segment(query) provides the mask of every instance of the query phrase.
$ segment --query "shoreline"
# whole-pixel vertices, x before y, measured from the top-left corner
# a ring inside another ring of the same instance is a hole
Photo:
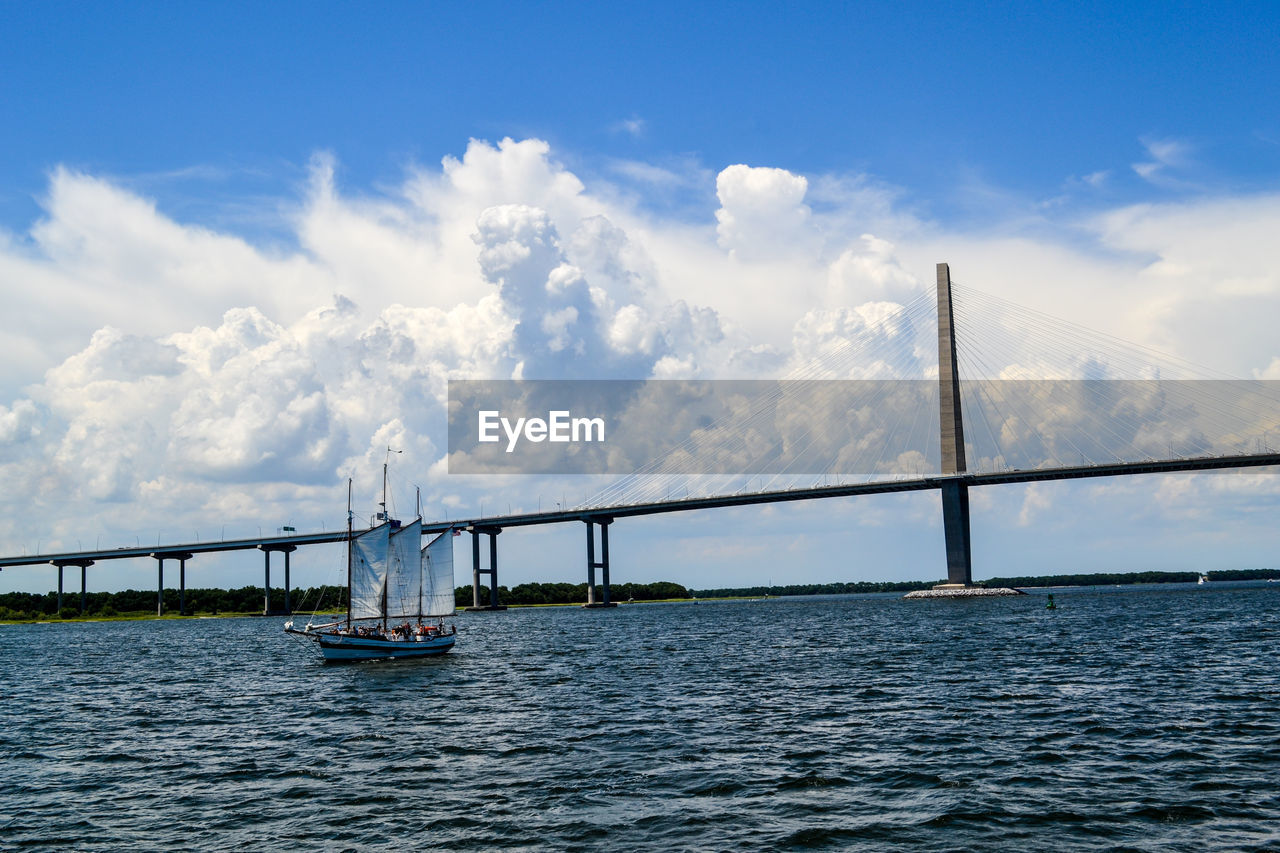
[[[291,614],[277,613],[266,615],[259,612],[224,612],[220,613],[202,612],[185,615],[167,614],[159,616],[142,612],[126,613],[109,616],[89,616],[66,618],[6,619],[0,620],[0,627],[19,625],[39,625],[85,623],[246,618],[271,619],[328,614],[333,611],[295,611]],[[617,602],[618,606],[733,601],[770,601],[843,595],[894,596],[896,592],[866,592],[862,593],[834,593],[772,594],[761,596],[720,596],[662,599]],[[1148,587],[1175,584],[1198,585],[1193,581],[1154,581],[1148,582],[1083,584],[1025,585],[1012,587],[1021,591],[1036,590],[1080,590],[1096,588]],[[585,602],[561,602],[557,603],[507,604],[508,609],[546,608],[550,607],[585,608]],[[1209,586],[1243,583],[1272,582],[1274,578],[1245,578],[1241,579],[1210,581]],[[466,611],[460,607],[458,615]]]

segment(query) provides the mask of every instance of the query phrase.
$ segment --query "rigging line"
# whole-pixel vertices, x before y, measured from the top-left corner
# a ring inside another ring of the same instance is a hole
[[[1047,326],[1040,320],[1025,316],[1022,321],[1049,332],[1056,341],[1066,341],[1063,347],[1085,343],[1096,357],[1100,357],[1112,368],[1148,376],[1154,371],[1158,374],[1167,372],[1170,365],[1153,365],[1135,355],[1135,350],[1151,350],[1136,344],[1129,344],[1123,348],[1103,338],[1113,337],[1098,332],[1086,337],[1078,331],[1065,332],[1060,328]],[[1239,394],[1232,394],[1231,390],[1244,390],[1252,397],[1255,386],[1246,380],[1190,379],[1173,381],[1186,383],[1175,387],[1190,394],[1189,398],[1176,393],[1173,398],[1200,411],[1216,413],[1233,422],[1239,423],[1241,419]],[[1175,372],[1186,372],[1187,368],[1173,365]],[[1200,441],[1197,446],[1203,449],[1213,447]],[[1138,381],[1166,381],[1170,380],[1147,379]],[[1260,399],[1267,399],[1266,394],[1258,393]],[[1216,427],[1222,422],[1215,422]]]
[[[1002,380],[998,379],[989,380],[994,388],[995,383],[1004,383],[999,387],[1016,397],[1021,387],[1029,387],[1038,382],[1041,389],[1056,387],[1055,383],[1062,380]],[[1007,352],[1008,340],[1000,336],[992,335],[983,340],[993,345],[988,348],[990,352],[1006,362],[1014,358]],[[1000,394],[993,395],[987,394],[992,403],[1004,395]],[[985,367],[986,372],[992,372],[998,377],[1001,371],[992,371]],[[975,350],[970,354],[977,357],[977,351]],[[1047,413],[1042,411],[1041,418]]]
[[[999,402],[1000,394],[994,393],[998,380],[984,378],[984,370],[978,366],[981,362],[970,352],[960,349],[956,354],[968,369],[973,371],[974,379],[970,380],[961,379],[961,388],[972,384],[975,407],[978,411],[978,418],[982,423],[991,442],[991,458],[994,463],[996,459],[1004,460],[1005,467],[1016,467],[1016,456],[1011,451],[1015,448],[1006,448],[988,416],[988,410],[994,413],[1002,423],[1007,423]],[[977,451],[977,442],[980,434],[970,414],[970,427],[974,430],[971,434]],[[969,406],[963,410],[968,414]]]
[[[810,420],[808,425],[800,433],[790,462],[770,480],[769,487],[782,476],[792,473],[790,469],[803,458],[805,453],[818,439],[816,432],[812,427],[814,421]],[[819,397],[814,408],[827,411],[827,418],[832,417],[831,411],[838,397],[836,388],[841,387],[850,387],[844,381],[835,380],[830,388],[824,389],[827,393]],[[835,448],[834,462],[838,462],[843,448]],[[860,408],[865,409],[875,408],[873,403],[862,403]],[[887,385],[886,381],[880,379],[875,387],[880,389]],[[861,383],[868,380],[847,380],[848,382]]]
[[[1109,417],[1101,411],[1101,405],[1096,405],[1092,407],[1085,407],[1085,411],[1097,413],[1092,416],[1094,423],[1108,432],[1120,442],[1122,447],[1128,448],[1139,455],[1153,461],[1158,458],[1139,448],[1136,442],[1137,438],[1149,424],[1139,419],[1116,413],[1113,407]],[[1096,399],[1101,397],[1101,389],[1093,383],[1086,383],[1083,387],[1087,393],[1092,395]],[[1111,425],[1115,421],[1119,421],[1121,425],[1129,429],[1130,437],[1126,438],[1123,434],[1116,431]]]
[[[901,380],[879,379],[877,380],[848,380],[856,382],[864,382],[875,381],[876,385],[872,386],[873,392],[868,399],[857,399],[859,408],[870,410],[879,411],[887,407],[887,398],[891,400],[895,391],[904,387],[898,383],[912,380]],[[880,363],[891,363],[899,361],[904,355],[909,354],[914,358],[918,343],[913,339],[917,335],[904,333],[897,334],[893,351],[882,355]],[[823,401],[829,409],[836,399],[844,399],[839,397],[840,386],[834,385]],[[839,454],[832,462],[832,466],[840,463]],[[861,453],[853,461],[866,454]],[[806,443],[806,448],[812,441]]]
[[[1069,375],[1088,365],[1080,363],[1082,347],[1087,353],[1086,358],[1092,362],[1101,356],[1106,362],[1105,366],[1111,369],[1132,369],[1137,364],[1139,373],[1148,372],[1151,366],[1150,362],[1137,360],[1131,351],[1119,348],[1113,343],[1091,336],[1086,336],[1030,315],[1021,314],[1008,306],[987,307],[979,313],[988,317],[988,328],[1001,331],[1004,337],[1011,338],[1016,326],[1017,338],[1023,347],[1032,334],[1038,332],[1035,350],[1027,353],[1033,360],[1046,361],[1059,370]],[[996,338],[995,331],[989,335]]]
[[[1001,450],[1000,443],[995,434],[986,415],[986,408],[979,399],[977,406],[973,407],[977,409],[979,418],[984,427],[991,442],[991,457],[993,460],[997,457],[1004,458]],[[966,384],[971,383],[976,396],[983,398],[987,396],[981,380],[974,380],[962,380],[961,385],[962,389]],[[962,366],[969,367],[970,363],[969,357],[957,350],[957,357]],[[962,404],[962,413],[968,415],[971,407]],[[973,428],[972,435],[977,439],[977,430]],[[970,428],[976,426],[971,423]],[[972,434],[966,432],[966,436]],[[965,462],[969,463],[967,457]],[[991,405],[990,400],[987,405]],[[970,415],[970,420],[972,420],[972,415]]]
[[[1056,448],[1056,442],[1050,443],[1037,425],[1043,420],[1043,416],[1032,409],[1028,408],[1028,404],[1018,402],[1015,395],[1008,403],[1016,410],[1017,415],[1027,429],[1031,431],[1044,449],[1046,453],[1053,453],[1056,460],[1057,454],[1052,448]],[[1072,448],[1079,457],[1082,463],[1089,458],[1064,434],[1061,439]],[[990,369],[976,350],[969,350],[970,355],[981,364],[984,372]],[[1002,407],[996,406],[997,414],[1003,414]]]
[[[982,378],[982,370],[976,369],[976,365],[966,346],[957,346],[957,356],[962,362],[974,374],[973,386],[979,397],[986,400],[987,405],[983,405],[979,401],[978,412],[992,443],[992,452],[991,457],[994,461],[998,457],[1005,460],[1006,467],[1008,463],[1008,457],[1004,454],[1001,444],[994,431],[987,416],[986,409],[988,405],[998,412],[998,408],[986,389],[986,383]],[[963,305],[961,309],[962,316],[967,309],[967,305]]]
[[[1064,443],[1078,456],[1081,463],[1096,464],[1100,459],[1108,459],[1112,457],[1090,432],[1080,429],[1079,420],[1064,419],[1064,408],[1053,400],[1050,392],[1055,386],[1053,381],[1023,381],[1004,381],[999,386],[1001,391],[1007,391],[1011,403],[1020,403],[1017,407],[1022,414],[1030,413],[1029,425],[1036,429],[1042,441],[1053,450],[1055,456],[1060,456]],[[1097,457],[1088,448],[1091,443],[1098,446],[1103,456]],[[1031,393],[1026,398],[1020,393],[1024,388]],[[1074,415],[1079,414],[1078,409],[1068,413]]]
[[[916,431],[923,414],[926,421],[928,417],[925,413],[931,409],[927,394],[922,397],[918,397],[915,404],[911,427],[906,440],[906,453],[915,452],[921,452],[921,456],[927,460],[929,454],[916,450],[915,441]],[[923,470],[917,469],[916,473],[917,477],[925,475]]]
[[[860,409],[880,412],[887,408],[895,396],[905,387],[902,383],[913,381],[900,378],[896,380],[889,379],[867,380],[849,380],[856,382],[865,382],[872,381],[876,383],[872,388],[873,393],[866,399],[857,399],[857,404]],[[908,353],[914,358],[918,343],[912,338],[916,336],[900,332],[895,343],[895,350],[881,358],[881,362],[898,361]],[[833,385],[824,402],[831,408],[836,399],[844,399],[839,397],[839,391],[842,386]],[[868,454],[860,450],[854,458],[845,460],[845,466],[850,461],[858,461]],[[842,464],[840,460],[842,453],[832,460],[832,466]],[[903,416],[903,410],[899,405],[899,424]],[[874,473],[874,469],[863,466],[867,473]],[[887,448],[887,444],[882,444],[882,451]]]
[[[1088,362],[1105,365],[1108,370],[1149,374],[1152,365],[1144,364],[1134,369],[1135,362],[1131,354],[1098,345],[1098,341],[1077,341],[1069,342],[1078,347],[1084,345],[1089,348],[1082,365],[1082,356],[1077,348],[1065,358],[1046,345],[1058,346],[1059,337],[1056,329],[1039,328],[1038,347],[1031,357],[1034,362],[1055,359],[1052,363],[1054,368],[1067,375],[1078,374],[1088,370]],[[1033,332],[1037,327],[1023,328],[1024,333]],[[1023,357],[1019,356],[1019,361],[1024,361]]]
[[[1207,374],[1216,374],[1211,378],[1232,379],[1238,378],[1228,373],[1204,366],[1179,356],[1149,346],[1126,340],[1099,330],[1095,330],[1074,322],[1031,308],[974,288],[965,288],[972,291],[981,298],[1013,307],[1025,313],[1036,315],[1060,325],[1067,326],[1088,334],[1109,339],[1128,348],[1139,349],[1173,362],[1181,362],[1184,367]]]
[[[880,451],[875,460],[868,468],[866,474],[868,479],[876,477],[879,473],[880,466],[884,458],[885,453],[889,447],[890,437],[897,433],[903,417],[903,410],[899,407],[897,413],[897,417],[892,428],[885,435],[884,440],[880,442]]]
[[[984,338],[986,342],[996,344],[991,349],[1002,357],[1009,361],[1013,358],[1007,354],[1007,348],[1010,342],[1006,336],[990,335]],[[1098,419],[1095,415],[1093,419],[1098,429],[1111,432],[1120,441],[1122,446],[1130,443],[1122,437],[1116,434],[1112,426],[1106,423],[1105,419]],[[1058,387],[1056,383],[1061,380],[1044,380],[1042,385],[1037,386],[1043,390]],[[1095,436],[1094,440],[1105,455],[1110,456],[1110,452]],[[1070,441],[1070,433],[1065,433],[1062,438],[1076,447],[1078,453],[1084,449]],[[1008,389],[1015,395],[1021,386],[1014,384],[1003,386]],[[1048,414],[1048,407],[1044,407],[1045,409],[1041,416]],[[1027,380],[1028,384],[1033,384],[1038,380]],[[1088,409],[1084,410],[1091,415]],[[1011,383],[1012,380],[1005,380]]]
[[[1123,412],[1112,412],[1112,418],[1106,418],[1094,414],[1096,407],[1085,407],[1093,422],[1102,430],[1121,440],[1123,446],[1133,446],[1132,441],[1121,436],[1116,432],[1117,420],[1134,432],[1135,436],[1153,424],[1160,424],[1159,420],[1153,417],[1145,420],[1136,420],[1124,417]],[[1224,411],[1221,405],[1207,403],[1202,399],[1197,403],[1196,399],[1188,403],[1178,394],[1171,394],[1172,398],[1178,401],[1178,405],[1191,405],[1201,409],[1205,408],[1218,409],[1220,413],[1233,420],[1238,419],[1238,414],[1232,411]],[[1191,442],[1191,446],[1199,447],[1201,454],[1213,446],[1198,440]],[[1090,394],[1097,391],[1096,385],[1089,385],[1085,387]],[[1174,386],[1166,386],[1166,391],[1174,388],[1185,389],[1182,384]]]
[[[845,389],[852,387],[847,383],[862,383],[875,382],[869,399],[856,399],[857,407],[866,410],[877,410],[884,406],[886,397],[893,397],[893,389],[903,387],[897,383],[911,380],[893,380],[883,379],[873,380],[854,379],[850,380],[827,380],[828,385],[818,389],[814,401],[814,409],[828,413],[825,417],[830,417],[835,403],[846,399],[841,392]],[[786,473],[820,437],[813,427],[814,421],[810,421],[810,425],[796,435],[792,460],[781,473]],[[841,453],[845,448],[836,448],[837,452],[830,465],[840,464]],[[907,345],[914,347],[914,342],[906,341]],[[821,423],[823,418],[817,418],[816,422]]]

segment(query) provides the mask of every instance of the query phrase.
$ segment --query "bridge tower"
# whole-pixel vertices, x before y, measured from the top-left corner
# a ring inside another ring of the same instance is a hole
[[[942,480],[941,493],[947,561],[947,583],[936,587],[942,589],[971,587],[972,579],[968,486],[964,479],[966,464],[959,379],[952,306],[951,283],[948,263],[938,263],[937,268],[937,309],[938,323],[941,459]]]

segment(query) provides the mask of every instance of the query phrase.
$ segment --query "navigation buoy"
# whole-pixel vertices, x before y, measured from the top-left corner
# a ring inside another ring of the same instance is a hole
[[[1052,592],[1048,596],[1048,600],[1046,605],[1046,609],[1056,609],[1056,605],[1053,599]]]

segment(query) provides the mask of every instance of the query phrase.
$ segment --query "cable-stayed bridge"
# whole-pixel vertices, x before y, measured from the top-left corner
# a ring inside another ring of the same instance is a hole
[[[1271,441],[1280,440],[1280,398],[1275,383],[1244,382],[1216,375],[1182,361],[952,283],[948,264],[938,264],[936,289],[893,311],[851,318],[847,334],[833,333],[782,386],[743,402],[728,423],[713,423],[573,508],[422,523],[424,535],[450,530],[471,533],[474,608],[499,610],[497,536],[506,528],[579,522],[587,524],[588,606],[610,606],[609,526],[619,519],[665,513],[863,495],[932,490],[941,494],[949,589],[973,585],[968,489],[983,486],[1155,473],[1253,468],[1280,465]],[[301,546],[345,541],[349,533],[341,531],[0,558],[0,567],[49,564],[57,567],[60,610],[65,567],[80,567],[83,610],[87,569],[99,561],[145,557],[158,561],[157,611],[162,610],[165,562],[178,562],[181,609],[186,562],[199,554],[259,549],[264,555],[264,612],[270,611],[271,554],[283,553],[286,610],[289,606],[289,554]],[[768,425],[772,438],[750,451],[751,463],[729,475],[705,471],[706,459],[735,455]],[[830,418],[858,420],[860,440],[830,447]],[[886,377],[917,374],[926,349],[930,351],[936,315],[937,379],[898,380]],[[481,576],[488,576],[489,602],[480,601]],[[601,601],[596,601],[596,569],[601,570]],[[481,560],[483,538],[488,536],[487,561]]]

